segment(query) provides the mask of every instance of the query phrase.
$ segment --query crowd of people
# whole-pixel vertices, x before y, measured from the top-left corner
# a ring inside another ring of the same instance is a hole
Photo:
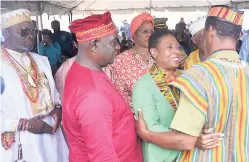
[[[1,159],[5,162],[20,161],[35,162],[183,162],[249,162],[249,65],[249,34],[244,38],[239,53],[237,51],[237,43],[241,35],[244,12],[232,7],[216,5],[211,7],[207,15],[198,16],[187,28],[183,18],[176,26],[175,32],[164,27],[156,28],[154,19],[150,14],[145,12],[140,14],[133,19],[130,25],[125,20],[121,29],[124,41],[120,41],[117,28],[112,20],[110,12],[91,16],[73,21],[69,27],[71,33],[60,30],[60,23],[56,20],[52,22],[53,33],[47,29],[40,31],[43,40],[35,50],[38,32],[28,10],[22,9],[8,12],[1,15],[1,28],[4,41],[1,45],[1,105],[0,109],[1,121]]]

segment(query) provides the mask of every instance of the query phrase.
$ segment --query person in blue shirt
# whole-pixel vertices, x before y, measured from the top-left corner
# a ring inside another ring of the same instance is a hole
[[[245,62],[249,63],[249,34],[247,34],[247,35],[244,39],[241,46],[240,53],[239,53],[242,60],[247,61]]]
[[[131,39],[130,26],[131,25],[127,23],[127,20],[124,20],[124,22],[123,20],[120,28],[120,32],[123,33],[124,32],[127,38],[128,39],[126,40]]]
[[[52,41],[60,44],[62,53],[61,53],[63,60],[70,58],[74,56],[73,51],[73,45],[72,34],[68,32],[60,30],[60,22],[56,20],[55,20],[51,22],[51,28],[53,29],[54,33],[52,35]]]
[[[45,28],[42,32],[42,41],[39,46],[39,54],[44,56],[48,57],[48,59],[50,63],[53,75],[54,77],[54,75],[61,64],[62,63],[61,58],[61,48],[59,43],[55,42],[53,44],[52,39],[52,32],[50,30],[46,29]]]

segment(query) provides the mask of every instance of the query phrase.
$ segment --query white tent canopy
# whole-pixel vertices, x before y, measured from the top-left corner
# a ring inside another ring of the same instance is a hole
[[[186,11],[201,10],[205,10],[209,7],[213,5],[227,5],[243,9],[249,9],[249,0],[74,0],[68,1],[55,0],[51,1],[1,1],[1,9],[11,9],[24,8],[28,9],[34,13],[32,14],[39,12],[39,14],[43,13],[47,13],[49,15],[63,15],[72,13],[77,14],[89,15],[91,13],[97,13],[101,12],[108,10],[115,14],[115,13],[120,14],[124,13],[126,14],[134,12],[150,11],[154,10],[155,11],[163,11],[167,10],[172,11]]]
[[[112,18],[118,27],[121,20],[126,20],[130,21],[133,17],[140,13],[145,11],[150,12],[153,16],[160,17],[168,17],[169,19],[167,23],[168,26],[173,29],[175,24],[179,21],[180,17],[186,18],[191,17],[191,12],[202,11],[207,11],[210,6],[215,5],[227,5],[242,9],[249,9],[249,0],[70,0],[65,1],[63,0],[55,0],[35,1],[25,0],[27,1],[9,0],[11,1],[1,0],[1,6],[2,14],[6,10],[13,10],[22,8],[30,10],[32,15],[37,17],[33,18],[33,19],[37,20],[37,27],[40,29],[46,28],[51,30],[51,23],[52,19],[56,19],[61,21],[61,29],[68,31],[68,27],[71,21],[75,19],[84,17],[89,15],[94,14],[102,13],[108,10],[112,13]],[[249,28],[249,24],[244,21],[244,28]],[[62,15],[68,15],[69,19],[64,16]],[[249,17],[247,12],[247,17]],[[50,17],[54,17],[51,19]]]
[[[129,23],[133,17],[140,13],[145,11],[150,12],[154,16],[159,17],[165,17],[169,18],[167,24],[171,29],[179,20],[181,16],[187,19],[191,16],[191,12],[202,11],[208,11],[208,8],[213,5],[227,5],[235,7],[242,9],[249,9],[249,0],[77,0],[65,1],[61,0],[39,1],[19,1],[13,0],[7,1],[3,0],[1,3],[1,10],[5,11],[2,9],[11,10],[22,8],[25,8],[31,11],[31,14],[37,17],[33,19],[39,20],[37,26],[41,29],[45,28],[50,29],[50,25],[51,21],[56,19],[60,21],[63,29],[68,31],[69,20],[70,21],[87,16],[94,14],[102,13],[107,10],[111,11],[113,19],[118,26],[122,20],[128,20]],[[244,28],[249,29],[249,24],[244,21]],[[249,17],[249,11],[245,11],[245,17]],[[246,21],[249,18],[245,18]],[[69,16],[62,16],[67,15]]]

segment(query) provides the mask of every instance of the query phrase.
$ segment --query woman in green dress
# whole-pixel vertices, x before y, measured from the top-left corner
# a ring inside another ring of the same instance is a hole
[[[181,74],[181,71],[177,69],[180,63],[180,57],[181,53],[180,46],[176,39],[170,31],[163,29],[161,29],[154,32],[151,36],[149,40],[149,46],[150,52],[156,63],[149,71],[148,73],[143,76],[137,81],[133,90],[132,98],[132,102],[134,110],[136,116],[138,116],[138,109],[142,109],[144,119],[146,122],[148,130],[155,132],[166,132],[170,131],[169,127],[174,116],[176,108],[177,108],[179,99],[179,93],[176,89],[168,87],[168,83],[175,79],[175,78]],[[144,162],[170,162],[174,161],[177,157],[179,152],[178,151],[166,149],[154,144],[143,141],[143,150]],[[206,145],[212,147],[218,142],[218,137],[214,135],[212,137],[203,135],[205,136],[205,138],[201,137],[201,141],[206,138],[211,138],[215,137],[215,139],[207,140],[211,145]],[[205,146],[202,142],[203,146],[201,147]]]

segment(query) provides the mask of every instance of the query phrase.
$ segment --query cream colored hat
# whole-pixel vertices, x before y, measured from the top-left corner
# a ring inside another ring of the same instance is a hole
[[[204,29],[207,15],[206,13],[203,13],[196,15],[195,20],[192,20],[193,23],[191,25],[190,23],[189,30],[192,36],[193,36],[198,32],[203,29]]]
[[[14,25],[18,24],[22,22],[29,21],[31,21],[30,14],[30,12],[28,10],[24,9],[19,9],[17,10],[12,11],[8,12],[7,12],[1,15],[1,29],[5,29]]]

